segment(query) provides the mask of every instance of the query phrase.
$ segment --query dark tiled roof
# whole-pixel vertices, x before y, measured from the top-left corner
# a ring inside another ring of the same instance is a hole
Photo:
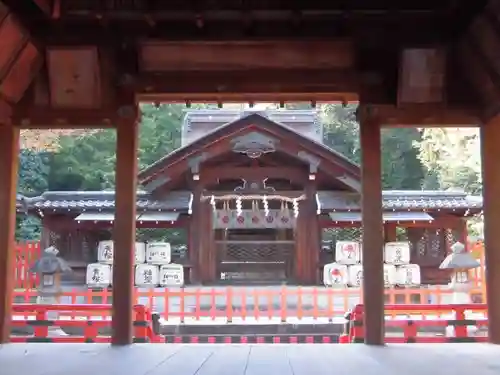
[[[113,191],[100,191],[98,192],[46,192],[39,197],[31,198],[26,198],[26,205],[31,209],[68,209],[77,211],[88,210],[113,210],[115,204]],[[165,199],[157,200],[150,197],[148,193],[142,192],[138,192],[137,203],[137,209],[154,210],[188,210],[191,193],[188,191],[171,192]]]
[[[461,210],[471,209],[482,210],[482,198],[478,196],[469,196],[465,193],[460,192],[438,191],[398,191],[392,190],[383,192],[383,208],[386,210],[394,209],[395,210],[420,210],[424,209],[435,210],[441,209],[446,210],[462,209]],[[319,192],[318,194],[322,210],[360,210],[360,205],[359,196],[349,193],[344,194],[336,192]]]
[[[425,209],[434,210],[465,210],[469,209],[478,211],[482,210],[482,198],[477,196],[469,196],[465,193],[441,191],[383,191],[383,206],[385,210],[421,210]],[[47,209],[81,211],[86,210],[114,210],[114,191],[100,191],[98,192],[47,192],[38,197],[32,198],[18,197],[18,203],[29,209]],[[188,191],[176,191],[161,200],[153,199],[147,192],[138,192],[137,209],[152,210],[170,210],[187,211],[192,194]],[[329,211],[338,210],[343,211],[360,209],[359,195],[351,193],[320,191],[318,195],[322,211]]]

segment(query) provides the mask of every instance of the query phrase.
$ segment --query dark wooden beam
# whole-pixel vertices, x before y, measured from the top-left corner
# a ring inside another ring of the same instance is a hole
[[[184,72],[156,74],[144,74],[137,77],[135,87],[139,100],[152,102],[159,101],[209,101],[213,102],[224,101],[278,101],[282,100],[295,101],[357,101],[359,92],[368,91],[372,87],[383,97],[383,78],[377,75],[368,77],[374,84],[363,83],[361,75],[353,70],[345,69],[286,69],[260,70],[256,69],[245,71],[207,72]]]
[[[359,117],[361,120],[365,115],[374,116],[379,119],[381,126],[386,127],[473,127],[478,126],[481,122],[482,112],[480,108],[452,108],[440,105],[417,104],[413,105],[396,106],[390,105],[381,105],[365,106],[358,111]]]
[[[351,37],[367,31],[379,29],[388,38],[377,43],[384,46],[384,42],[394,43],[405,39],[410,43],[431,44],[448,40],[452,36],[453,14],[424,12],[375,12],[346,16],[340,12],[335,15],[319,15],[301,16],[299,23],[289,11],[290,18],[262,20],[252,18],[249,23],[241,17],[234,19],[209,20],[205,17],[200,18],[194,13],[184,15],[188,18],[167,19],[167,13],[163,16],[158,13],[140,13],[127,19],[111,15],[95,14],[88,17],[65,17],[62,11],[61,22],[55,23],[42,23],[35,19],[28,20],[32,26],[31,30],[46,44],[78,44],[113,43],[120,35],[128,39],[142,39],[153,38],[169,40],[228,40],[283,39],[292,40],[311,38],[328,38]],[[175,11],[168,14],[175,17]],[[388,24],[393,25],[391,29],[387,28]],[[177,12],[177,17],[183,16]],[[73,28],[78,24],[78,29]],[[393,32],[398,30],[399,34]]]
[[[253,69],[263,70],[282,69],[309,69],[314,70],[349,69],[354,67],[355,58],[354,41],[348,38],[337,38],[328,40],[298,40],[294,41],[278,40],[230,41],[200,41],[196,42],[151,40],[139,43],[137,47],[139,59],[139,71],[144,72],[177,72],[210,71],[224,73],[228,71],[240,71],[247,72]]]
[[[216,182],[219,180],[236,179],[240,178],[249,181],[257,180],[261,181],[268,178],[280,179],[284,179],[301,184],[308,180],[308,173],[306,169],[297,168],[282,166],[284,167],[223,167],[216,168],[212,167],[200,170],[200,179],[204,185]]]
[[[39,128],[61,129],[68,128],[112,128],[117,126],[117,114],[118,108],[96,109],[98,110],[77,108],[73,109],[55,109],[48,106],[23,105],[14,107],[12,118],[13,123],[17,126],[28,129]]]

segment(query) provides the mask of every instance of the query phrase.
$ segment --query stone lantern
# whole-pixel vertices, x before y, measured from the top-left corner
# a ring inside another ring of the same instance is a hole
[[[56,297],[62,293],[61,282],[61,274],[73,271],[66,261],[58,256],[59,250],[52,246],[43,251],[42,256],[31,266],[31,272],[38,273],[40,276],[39,296],[43,298],[46,297]]]
[[[459,242],[457,242],[451,246],[452,253],[448,255],[444,261],[441,264],[439,268],[449,270],[451,271],[451,281],[449,285],[453,292],[454,290],[452,303],[459,304],[466,304],[471,303],[469,292],[472,287],[472,285],[469,279],[469,270],[479,267],[480,263],[473,257],[471,253],[466,251],[465,245]]]
[[[457,241],[451,248],[452,251],[441,264],[439,268],[449,270],[451,271],[451,280],[449,287],[453,290],[451,304],[471,304],[471,299],[469,293],[472,287],[472,283],[469,279],[469,270],[479,267],[480,263],[473,257],[471,253],[466,251],[465,245]],[[446,329],[446,335],[450,337],[454,336],[455,327],[448,326]],[[478,331],[475,327],[468,326],[467,329],[469,335],[472,335]]]

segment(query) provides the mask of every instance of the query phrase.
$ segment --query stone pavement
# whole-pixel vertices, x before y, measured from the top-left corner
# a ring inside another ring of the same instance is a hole
[[[431,374],[448,375],[469,375],[474,374],[487,375],[500,374],[500,347],[486,344],[415,344],[393,345],[385,347],[369,347],[364,345],[290,344],[225,345],[221,344],[172,344],[168,345],[154,344],[137,344],[129,347],[113,348],[104,344],[11,344],[0,347],[0,375],[18,375],[22,374],[37,375],[97,375],[101,374],[148,375],[172,374],[179,375],[334,375],[426,375]]]

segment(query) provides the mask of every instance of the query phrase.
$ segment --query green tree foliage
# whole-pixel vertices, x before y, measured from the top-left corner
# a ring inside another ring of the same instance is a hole
[[[473,194],[481,194],[481,173],[479,132],[477,128],[426,128],[423,131],[422,141],[418,143],[419,151],[419,158],[426,167],[434,172],[437,186],[442,189],[463,189],[467,192]]]
[[[20,151],[19,158],[19,165],[18,178],[17,191],[21,194],[29,196],[33,196],[38,195],[47,190],[48,185],[49,165],[50,154],[43,152],[38,152],[32,149],[24,149]]]
[[[424,167],[418,157],[419,150],[415,143],[421,141],[421,133],[415,128],[383,129],[381,136],[382,158],[382,177],[384,189],[420,189],[423,185],[426,172]],[[322,106],[321,111],[324,127],[324,143],[356,163],[360,163],[360,156],[359,125],[356,119],[356,105],[351,105],[330,104]]]
[[[113,189],[115,182],[116,141],[116,130],[106,129],[77,137],[71,136],[62,136],[59,143],[60,147],[57,153],[53,154],[49,184],[49,189],[66,191],[73,190],[96,190]],[[150,104],[140,106],[143,114],[139,132],[139,168],[141,169],[154,162],[179,147],[184,105],[176,104],[165,104],[157,106]]]
[[[48,187],[49,161],[50,155],[45,152],[39,152],[33,149],[22,149],[19,155],[19,165],[17,189],[18,193],[27,196],[34,196],[39,195],[45,191]],[[39,238],[40,234],[40,220],[34,217],[22,216],[17,216],[16,221],[16,239],[35,240]]]

